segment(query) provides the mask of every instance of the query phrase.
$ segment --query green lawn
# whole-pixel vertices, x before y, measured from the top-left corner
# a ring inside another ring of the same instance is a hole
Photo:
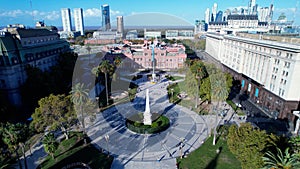
[[[182,158],[184,159],[177,158],[177,163],[179,163],[179,168],[184,169],[240,169],[241,167],[240,163],[230,151],[227,146],[226,140],[222,138],[218,139],[217,144],[213,147],[212,142],[213,137],[211,137],[207,139],[207,140],[202,146],[191,153],[189,154],[187,158]],[[215,153],[218,148],[222,148],[219,154]]]
[[[209,113],[200,106],[199,105],[196,109],[195,106],[195,99],[187,100],[182,100],[177,97],[177,96],[179,93],[185,91],[182,89],[186,88],[184,86],[186,85],[184,81],[182,82],[170,84],[167,89],[168,89],[169,97],[170,102],[172,102],[176,104],[178,104],[184,107],[188,108],[197,113],[205,115]],[[173,89],[173,98],[172,95],[172,90],[170,89]]]
[[[181,80],[179,79],[184,79],[184,77],[178,76],[174,76],[168,75],[170,76],[166,76],[167,79],[172,81]]]
[[[106,154],[101,153],[101,151],[96,148],[91,144],[87,143],[88,144],[84,145],[83,140],[83,135],[81,134],[75,134],[74,132],[68,140],[64,140],[60,143],[59,147],[55,153],[55,159],[52,159],[51,156],[47,156],[43,163],[37,168],[48,169],[54,169],[61,168],[67,165],[72,163],[81,162],[89,165],[91,168],[108,169],[110,168],[113,160],[113,156],[108,158]]]

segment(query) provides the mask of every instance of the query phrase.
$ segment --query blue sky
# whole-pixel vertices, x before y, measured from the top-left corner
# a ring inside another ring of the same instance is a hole
[[[126,17],[129,23],[129,18],[128,16],[151,12],[167,14],[181,18],[192,24],[193,24],[196,19],[204,19],[204,13],[207,8],[211,8],[215,1],[218,5],[218,9],[223,11],[229,8],[247,6],[249,0],[172,0],[97,0],[31,0],[32,4],[32,9],[30,4],[30,0],[16,0],[14,1],[0,0],[0,26],[5,26],[8,24],[12,24],[19,23],[28,26],[34,26],[35,22],[39,20],[44,20],[47,25],[62,26],[60,8],[69,8],[73,11],[73,8],[83,8],[84,12],[84,21],[86,26],[101,26],[101,14],[100,5],[109,3],[111,12],[111,22],[115,21],[116,16],[120,15],[124,15],[124,22],[126,27]],[[256,3],[261,7],[269,6],[272,2],[275,7],[274,15],[273,19],[277,19],[280,13],[284,12],[289,20],[294,19],[294,12],[296,8],[297,0],[256,0]],[[157,24],[163,23],[166,24],[170,18],[158,17]],[[143,22],[143,15],[138,20],[135,16],[137,26]],[[300,9],[298,9],[295,18],[300,18]],[[295,19],[295,24],[300,25],[300,19]],[[129,24],[135,24],[131,20]]]

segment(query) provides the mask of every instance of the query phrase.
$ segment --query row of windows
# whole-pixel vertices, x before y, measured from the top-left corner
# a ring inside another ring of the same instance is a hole
[[[60,38],[58,37],[53,38],[55,37],[49,37],[47,38],[40,39],[30,40],[24,40],[23,43],[25,45],[29,44],[27,45],[33,44],[47,42],[52,41],[56,39],[56,40]]]
[[[50,56],[54,54],[60,53],[64,50],[62,48],[58,48],[58,49],[49,50],[47,51],[39,52],[35,54],[36,59],[38,59]],[[30,61],[34,60],[34,54],[32,53],[29,53],[25,54],[25,57],[26,61]]]
[[[169,62],[175,61],[176,63],[177,59],[176,58],[174,59],[165,59],[167,60],[163,59],[156,59],[157,62],[161,62],[168,61],[166,62],[170,61]],[[144,58],[133,58],[133,61],[144,61],[142,60],[146,61],[152,61],[152,59],[148,59],[148,60],[146,58],[142,59]],[[178,61],[182,62],[183,60],[183,58],[179,58]]]
[[[245,48],[254,50],[267,53],[270,54],[272,54],[273,50],[270,48],[268,48],[260,46],[248,44],[234,41],[226,40],[225,41],[225,42],[229,42],[234,45],[245,47]],[[288,51],[286,54],[286,58],[291,59],[293,58],[293,53],[288,53]],[[282,56],[282,51],[278,50],[276,52],[277,57],[278,56]],[[231,45],[226,45],[225,43],[225,47],[229,47],[233,48],[233,46]],[[275,55],[275,50],[274,53]],[[236,47],[235,48],[236,50]]]
[[[280,83],[284,85],[286,85],[287,81],[288,80],[281,79]]]
[[[279,89],[279,96],[284,96],[285,92],[285,90],[280,88]]]
[[[144,53],[144,56],[148,56],[149,54],[150,53]],[[164,53],[160,53],[160,56],[164,56],[165,54]],[[157,56],[157,53],[154,53],[155,56]],[[152,54],[153,53],[150,54],[151,56]]]

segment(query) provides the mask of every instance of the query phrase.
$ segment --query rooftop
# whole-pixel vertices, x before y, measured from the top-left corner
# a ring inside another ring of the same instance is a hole
[[[14,32],[20,36],[20,38],[36,37],[44,36],[57,35],[57,33],[50,31],[47,29],[16,29],[16,32]]]
[[[264,35],[258,34],[241,33],[236,33],[237,35],[238,36],[247,38],[263,40],[273,41],[285,43],[300,44],[300,38],[298,37],[292,36],[276,35],[270,35],[262,34]]]

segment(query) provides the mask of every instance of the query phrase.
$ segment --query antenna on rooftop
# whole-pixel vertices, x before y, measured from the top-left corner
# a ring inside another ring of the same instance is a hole
[[[299,0],[298,0],[296,4],[296,5],[293,18],[293,25],[296,18],[296,15],[299,4]]]
[[[32,0],[30,0],[30,4],[31,12],[33,20],[33,22],[35,25],[34,20],[35,20],[34,16],[34,12],[32,6]]]

